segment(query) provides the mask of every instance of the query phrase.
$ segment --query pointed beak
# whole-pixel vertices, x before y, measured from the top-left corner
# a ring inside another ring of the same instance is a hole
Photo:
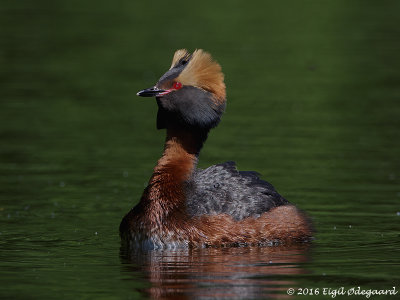
[[[156,87],[152,87],[152,88],[145,89],[138,92],[137,95],[137,96],[146,97],[156,97],[161,96],[166,94],[167,90],[163,90]]]

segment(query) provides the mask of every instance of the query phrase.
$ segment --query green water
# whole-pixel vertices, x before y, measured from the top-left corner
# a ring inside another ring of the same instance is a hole
[[[317,296],[297,296],[298,299],[332,299],[321,291],[325,288],[400,289],[400,25],[400,1],[394,1],[202,1],[197,3],[157,1],[147,3],[136,1],[4,1],[0,5],[0,299],[180,299],[205,298],[245,299],[285,297],[287,288],[321,289]],[[120,251],[118,228],[121,218],[138,200],[162,149],[164,132],[155,130],[156,101],[135,97],[137,91],[151,86],[169,66],[174,50],[205,48],[221,63],[226,76],[228,108],[220,126],[211,133],[200,158],[200,167],[234,159],[241,170],[257,170],[287,198],[310,214],[316,229],[316,239],[312,244],[293,247],[213,249],[161,252],[130,255]],[[395,296],[374,296],[373,299],[395,299]]]

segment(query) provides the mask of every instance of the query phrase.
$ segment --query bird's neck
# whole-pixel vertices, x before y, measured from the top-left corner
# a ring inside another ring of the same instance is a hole
[[[172,128],[167,128],[167,132],[163,155],[160,160],[159,163],[163,164],[165,161],[168,162],[177,159],[181,160],[185,156],[189,156],[196,159],[196,163],[201,149],[206,139],[208,134],[208,130],[205,130],[185,128],[184,129],[180,128],[170,127]]]
[[[168,175],[168,179],[174,183],[179,183],[188,179],[193,172],[197,164],[198,156],[201,148],[196,142],[190,134],[183,132],[167,131],[167,136],[164,147],[164,151],[155,168],[154,171],[153,177],[157,177],[157,181],[161,175]]]
[[[164,209],[168,208],[172,209],[183,204],[185,200],[185,182],[190,179],[196,167],[199,153],[207,137],[208,131],[200,131],[171,128],[167,128],[167,135],[163,154],[155,168],[145,193],[142,199],[147,202],[156,203],[162,203]],[[164,210],[165,214],[169,212]]]

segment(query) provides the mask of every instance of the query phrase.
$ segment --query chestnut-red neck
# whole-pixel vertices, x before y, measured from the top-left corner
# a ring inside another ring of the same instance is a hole
[[[148,186],[143,195],[142,200],[146,207],[147,212],[159,221],[164,220],[174,212],[179,211],[184,211],[184,204],[186,199],[185,192],[185,184],[190,178],[196,167],[200,150],[208,134],[194,131],[187,131],[180,129],[168,128],[166,140],[162,157],[158,161]]]

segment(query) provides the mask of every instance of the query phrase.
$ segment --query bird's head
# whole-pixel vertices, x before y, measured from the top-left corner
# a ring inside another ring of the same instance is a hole
[[[156,97],[158,106],[157,125],[157,129],[167,128],[171,126],[183,126],[208,130],[216,126],[219,122],[221,116],[225,109],[226,97],[224,80],[224,76],[218,63],[212,59],[210,54],[200,49],[196,50],[191,54],[186,50],[182,49],[175,52],[170,69],[161,77],[154,87],[140,91],[136,95],[146,97]]]

